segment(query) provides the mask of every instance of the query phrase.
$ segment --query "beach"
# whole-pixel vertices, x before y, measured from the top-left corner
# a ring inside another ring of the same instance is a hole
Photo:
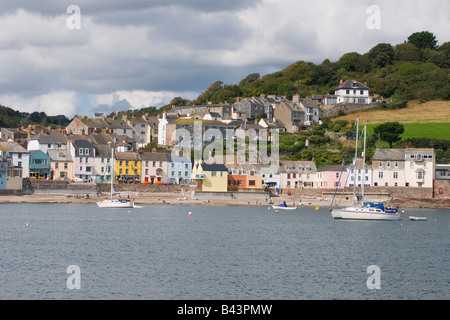
[[[197,198],[183,195],[179,192],[122,192],[117,198],[130,199],[134,200],[135,204],[151,204],[155,205],[176,204],[207,205],[239,205],[266,206],[271,205],[264,195],[256,199],[236,198],[217,198],[211,197],[207,199],[203,198]],[[90,194],[87,200],[85,196],[73,194],[41,193],[36,193],[28,195],[7,195],[0,196],[0,203],[95,203],[109,198],[109,194],[104,194],[100,197]],[[332,200],[332,196],[327,198],[296,195],[290,195],[284,194],[274,196],[272,199],[273,204],[277,205],[285,201],[288,206],[293,206],[330,207]],[[394,199],[393,204],[401,208],[435,208],[450,209],[450,199]],[[351,197],[347,198],[343,198],[339,205],[344,206],[351,205]]]

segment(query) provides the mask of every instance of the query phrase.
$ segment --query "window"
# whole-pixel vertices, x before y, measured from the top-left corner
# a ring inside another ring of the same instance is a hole
[[[68,163],[64,163],[64,169],[67,169],[68,167]]]
[[[211,174],[212,177],[216,177],[217,173],[216,171],[212,171]]]
[[[153,168],[154,167],[156,167],[156,162],[154,160],[152,163]]]
[[[363,95],[364,94],[363,90],[360,90],[360,95]]]
[[[339,173],[336,173],[336,178],[339,178]]]
[[[129,164],[129,161],[126,161],[125,163],[125,167],[126,165],[128,168]]]
[[[58,169],[59,168],[59,164],[57,161],[55,164],[55,169]]]
[[[417,179],[423,179],[424,177],[424,172],[420,171],[418,171],[416,175],[417,177]]]
[[[84,149],[80,148],[79,149],[79,155],[83,155],[83,153]]]
[[[185,169],[188,169],[189,168],[188,164],[185,164]]]
[[[86,168],[86,172],[92,172],[92,167],[87,166]]]
[[[173,162],[171,165],[171,168],[174,168],[175,166],[175,164]]]
[[[130,174],[129,173],[129,169],[126,169],[125,172],[126,175]]]
[[[394,167],[397,168],[399,167],[399,163],[397,161],[394,163]]]
[[[382,179],[383,177],[383,172],[379,172],[379,178]]]
[[[249,186],[255,186],[256,185],[255,180],[249,180]]]
[[[119,165],[122,166],[123,165],[123,161],[119,161]]]
[[[380,160],[379,165],[380,169],[382,166],[382,162]]]
[[[387,163],[387,168],[390,168],[391,165],[389,160]]]
[[[398,172],[393,172],[393,177],[394,179],[398,179]]]
[[[413,169],[414,167],[414,162],[410,162],[410,168]]]
[[[243,185],[243,181],[241,180],[237,180],[237,185],[242,186]]]
[[[229,180],[228,183],[229,181],[229,185],[235,185],[235,180]]]
[[[162,161],[159,162],[159,166],[162,167]],[[136,162],[137,163],[137,162]],[[137,165],[137,164],[136,164]]]
[[[90,153],[88,148],[85,148],[85,155],[89,155]]]

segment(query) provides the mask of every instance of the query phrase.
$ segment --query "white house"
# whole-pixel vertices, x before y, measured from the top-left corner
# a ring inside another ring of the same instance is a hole
[[[398,186],[405,187],[405,154],[404,149],[391,149],[377,148],[372,158],[373,178],[373,186]]]
[[[39,133],[29,140],[27,146],[27,151],[39,150],[46,154],[49,149],[54,150],[68,150],[68,143],[67,139],[64,135],[57,133]]]
[[[13,142],[6,142],[0,141],[0,146],[4,148],[2,150],[0,155],[4,156],[8,161],[10,167],[22,167],[22,178],[29,178],[29,152],[24,148],[17,143]]]
[[[335,89],[335,95],[337,98],[337,103],[351,103],[364,104],[368,104],[372,103],[372,98],[369,94],[369,88],[365,85],[364,85],[357,81],[353,80],[349,80],[344,83],[341,83],[340,86]]]
[[[374,186],[424,187],[427,188],[432,188],[435,175],[435,153],[434,149],[423,148],[419,149],[408,148],[404,149],[388,149],[378,148],[375,153],[372,160]]]
[[[316,177],[317,169],[314,161],[280,161],[280,188],[292,189],[313,188],[317,187],[316,183]]]
[[[158,119],[159,120],[158,127],[158,144],[161,145],[167,145],[168,143],[166,136],[166,126],[176,120],[178,118],[168,118],[166,113],[164,111],[162,118]]]
[[[417,187],[432,188],[435,175],[435,150],[431,148],[420,148],[422,149],[407,148],[405,151],[405,186],[413,187]]]

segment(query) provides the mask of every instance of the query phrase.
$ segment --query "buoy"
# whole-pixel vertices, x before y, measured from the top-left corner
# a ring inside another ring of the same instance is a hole
[[[404,209],[403,211],[402,209],[402,213],[405,213]]]
[[[276,210],[275,213],[278,213],[280,211]]]
[[[69,209],[72,209],[71,205],[70,207],[69,205]]]
[[[317,205],[316,210],[319,210],[319,207]]]
[[[192,212],[189,212],[188,215],[191,216],[192,214]]]

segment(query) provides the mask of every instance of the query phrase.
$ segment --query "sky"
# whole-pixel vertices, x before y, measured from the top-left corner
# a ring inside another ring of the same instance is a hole
[[[404,42],[414,32],[429,31],[435,34],[439,44],[449,41],[450,29],[450,0],[361,0],[355,1],[333,0],[77,0],[3,0],[0,5],[0,104],[24,112],[44,112],[48,115],[65,115],[70,118],[77,114],[91,116],[97,112],[107,112],[165,105],[175,97],[193,100],[214,82],[221,81],[225,84],[237,84],[250,73],[268,74],[278,71],[299,60],[320,64],[324,60],[337,61],[345,52],[365,53],[379,43],[399,44]]]

